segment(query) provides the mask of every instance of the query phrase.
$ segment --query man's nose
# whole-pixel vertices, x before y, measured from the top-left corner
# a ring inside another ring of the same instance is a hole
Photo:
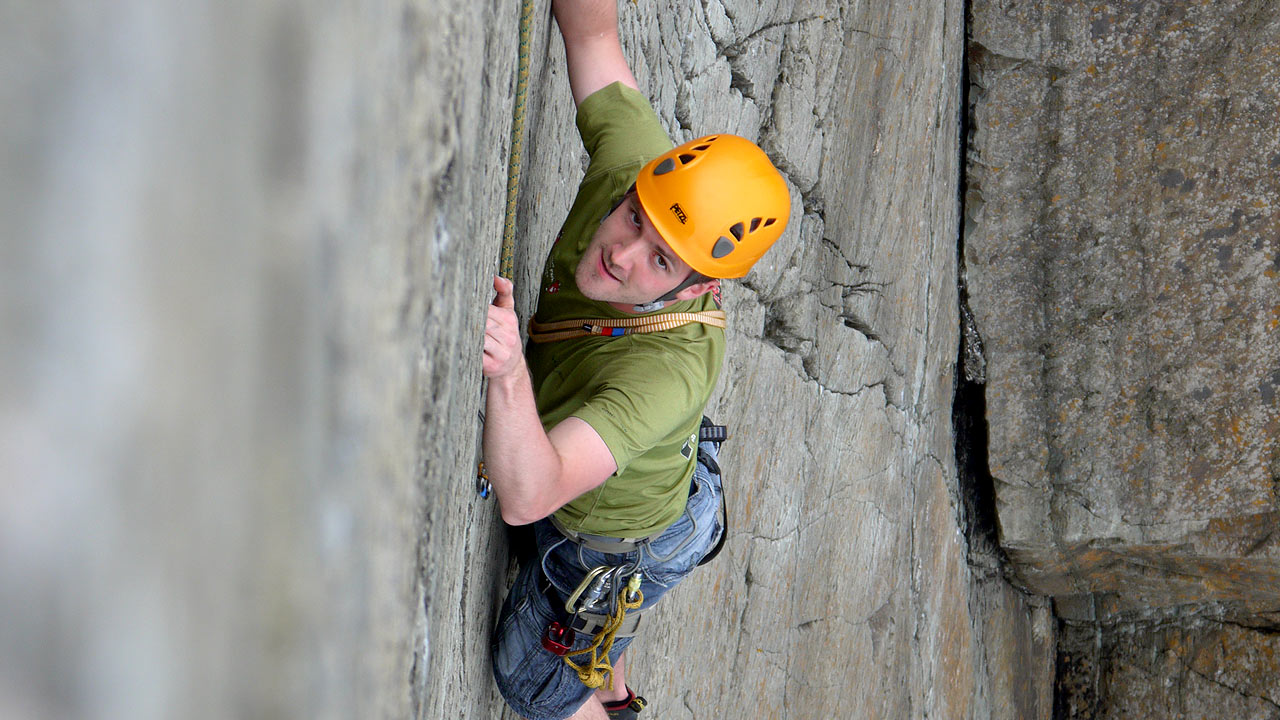
[[[639,240],[624,240],[616,246],[613,254],[613,258],[615,263],[629,267],[633,265],[637,259],[643,257],[644,251],[644,243]]]

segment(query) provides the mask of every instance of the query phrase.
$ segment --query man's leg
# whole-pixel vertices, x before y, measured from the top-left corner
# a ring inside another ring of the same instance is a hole
[[[585,703],[572,715],[566,720],[609,720],[608,716],[599,700],[594,695],[589,697]]]
[[[624,700],[629,696],[625,681],[624,663],[625,655],[621,655],[613,665],[613,690],[608,690],[603,686],[595,691],[594,698],[602,703],[609,703]]]
[[[570,717],[606,720],[607,716],[601,708],[600,702],[592,699],[593,691],[582,684],[561,657],[545,650],[541,643],[549,624],[556,619],[564,621],[542,589],[546,581],[537,559],[522,566],[504,603],[494,633],[492,644],[492,667],[496,683],[503,697],[514,711],[524,718],[558,717],[576,707],[578,711]],[[577,645],[585,647],[590,637],[579,637]],[[592,702],[599,713],[591,713]],[[626,647],[615,645],[619,653]]]

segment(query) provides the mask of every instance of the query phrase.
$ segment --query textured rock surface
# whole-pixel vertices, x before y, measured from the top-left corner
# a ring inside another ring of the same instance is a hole
[[[1230,718],[1269,720],[1280,715],[1280,639],[1273,630],[1261,635],[1258,629],[1215,607],[1187,607],[1161,613],[1149,612],[1101,624],[1066,622],[1060,637],[1057,711],[1053,717],[1065,720],[1099,720],[1127,718]]]
[[[1276,717],[1275,612],[1280,609],[1280,450],[1280,401],[1276,397],[1280,352],[1280,139],[1274,129],[1280,105],[1280,7],[1267,2],[1099,3],[974,2],[970,64],[973,82],[964,261],[974,328],[984,349],[990,476],[994,479],[1001,542],[1020,585],[1052,597],[1064,624],[1055,718]]]
[[[477,717],[494,714],[485,650],[493,605],[502,591],[505,550],[493,507],[473,501],[468,473],[475,442],[482,298],[498,253],[514,58],[510,46],[485,43],[486,32],[516,36],[516,10],[501,2],[327,3],[130,2],[4,4],[0,14],[0,89],[7,115],[0,132],[0,293],[4,293],[0,394],[0,715],[6,718]]]
[[[0,715],[6,718],[493,717],[504,713],[489,676],[486,643],[509,563],[495,507],[472,494],[481,326],[498,250],[514,73],[517,8],[509,2],[125,2],[99,10],[61,1],[0,8],[0,159],[0,333]],[[726,552],[658,611],[669,632],[650,634],[630,657],[631,677],[663,717],[845,717],[1048,718],[1055,628],[1049,615],[979,562],[962,531],[949,423],[955,352],[957,131],[962,33],[961,3],[708,2],[621,3],[623,38],[639,79],[675,137],[727,129],[757,138],[781,163],[799,201],[787,239],[758,272],[728,290],[731,360],[711,411],[735,428],[724,458],[735,521]],[[517,278],[526,312],[535,276],[583,167],[557,37],[541,2],[536,21]]]
[[[1220,600],[1241,602],[1256,610],[1280,608],[1280,441],[1280,332],[1280,138],[1274,131],[1280,104],[1280,6],[1265,2],[1091,4],[1025,1],[973,5],[973,118],[965,247],[966,276],[977,328],[985,341],[991,472],[996,482],[1002,540],[1025,586],[1045,595],[1117,592],[1117,603],[1134,607]]]

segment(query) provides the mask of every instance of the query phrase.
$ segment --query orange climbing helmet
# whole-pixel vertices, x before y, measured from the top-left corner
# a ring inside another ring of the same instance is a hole
[[[711,278],[741,278],[783,233],[790,214],[790,195],[785,181],[762,150],[749,140],[730,134],[705,136],[683,144],[649,162],[640,172],[636,182],[637,195],[651,222],[677,255],[698,273]]]

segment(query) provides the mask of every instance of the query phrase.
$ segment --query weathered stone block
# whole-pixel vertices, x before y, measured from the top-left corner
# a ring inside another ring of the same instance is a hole
[[[1280,110],[1280,7],[1261,2],[1092,4],[1024,1],[974,4],[972,39],[972,113],[965,260],[971,304],[985,346],[991,471],[996,481],[1002,541],[1023,584],[1037,592],[1054,595],[1109,590],[1152,605],[1227,599],[1280,608],[1280,537],[1273,532],[1280,513],[1280,332],[1280,140],[1274,125]]]
[[[1250,627],[1207,608],[1190,609],[1194,615],[1180,617],[1177,611],[1165,616],[1096,623],[1066,622],[1060,639],[1057,711],[1054,716],[1068,720],[1104,720],[1128,718],[1234,718],[1266,720],[1280,712],[1280,688],[1275,681],[1280,674],[1280,641],[1273,627]]]

